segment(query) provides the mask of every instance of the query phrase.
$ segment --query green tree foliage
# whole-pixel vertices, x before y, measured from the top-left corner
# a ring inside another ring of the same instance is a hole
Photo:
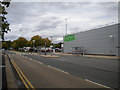
[[[33,44],[32,41],[28,41],[27,43],[27,47],[32,47]]]
[[[11,46],[12,42],[10,41],[3,41],[2,46],[2,48],[7,49],[11,48]]]
[[[12,42],[12,46],[14,49],[18,49],[19,48],[17,44],[17,40],[15,40]]]
[[[0,35],[2,40],[4,41],[4,34],[8,32],[9,31],[10,31],[9,27],[10,23],[9,25],[8,21],[6,21],[6,19],[5,15],[7,15],[6,8],[9,7],[10,3],[10,0],[9,1],[3,0],[4,1],[0,1]]]
[[[41,36],[37,35],[36,35],[31,38],[32,44],[33,42],[35,46],[44,46],[46,42],[47,47],[48,46],[52,45],[51,44],[51,40],[50,40],[47,38],[42,38]],[[32,41],[35,40],[35,42]]]
[[[19,37],[18,39],[13,41],[12,47],[15,49],[26,47],[28,43],[28,40],[23,37]]]
[[[51,44],[51,40],[50,40],[47,38],[44,39],[44,45],[46,43],[47,46],[50,46]]]
[[[2,43],[2,48],[4,49],[8,49],[8,44],[5,42]]]
[[[34,47],[40,46],[44,46],[46,42],[47,47],[48,46],[52,45],[51,44],[51,41],[47,38],[42,38],[41,36],[37,35],[36,35],[32,37],[30,41],[29,41],[23,37],[19,37],[18,39],[13,41],[11,47],[14,47],[12,48],[17,49],[25,47],[31,47],[36,46]],[[34,43],[33,41],[34,39]]]
[[[35,46],[40,46],[44,45],[44,42],[42,37],[38,35],[36,35],[32,37],[31,40]],[[32,41],[36,40],[35,41],[35,42]]]

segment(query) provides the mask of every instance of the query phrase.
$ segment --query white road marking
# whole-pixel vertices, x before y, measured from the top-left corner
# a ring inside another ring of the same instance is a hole
[[[33,60],[33,61],[38,63],[43,64],[43,63],[39,61]]]
[[[25,57],[28,58],[30,60],[31,60],[38,63],[43,64],[42,62],[34,60],[31,58]]]
[[[98,85],[106,88],[110,88],[110,87],[100,84],[90,80],[86,79],[85,80],[87,81]]]
[[[62,72],[68,74],[69,74],[69,73],[59,69],[51,66],[50,65],[46,65],[49,67]]]
[[[42,62],[38,62],[38,63],[43,64]]]

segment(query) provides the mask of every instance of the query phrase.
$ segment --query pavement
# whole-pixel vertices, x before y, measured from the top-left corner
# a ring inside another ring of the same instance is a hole
[[[114,56],[107,56],[95,55],[83,55],[83,57],[87,57],[96,58],[102,58],[115,59],[120,59],[120,57]]]
[[[50,58],[57,58],[61,56],[51,55],[40,55],[41,57]]]
[[[115,59],[120,59],[120,57],[116,56],[112,56],[102,55],[77,55],[73,54],[61,53],[53,53],[57,55],[61,55],[74,56],[81,56],[85,57],[98,58],[102,58]]]
[[[10,90],[10,88],[18,88],[16,82],[17,84],[16,78],[15,80],[15,75],[14,74],[10,63],[7,56],[5,56],[6,72],[7,82],[7,86]]]
[[[37,88],[106,88],[104,87],[90,82],[74,76],[66,72],[61,70],[48,65],[46,65],[42,63],[32,59],[28,58],[24,57],[26,56],[18,55],[10,55],[10,58],[16,63],[23,73],[34,87]]]

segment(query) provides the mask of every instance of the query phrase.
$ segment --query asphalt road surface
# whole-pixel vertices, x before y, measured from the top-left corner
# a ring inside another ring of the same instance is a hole
[[[33,59],[41,62],[48,65],[52,66],[56,68],[58,68],[71,74],[78,77],[85,79],[90,80],[97,83],[113,88],[118,88],[118,60],[111,59],[107,59],[93,58],[84,57],[76,56],[62,56],[59,58],[44,58],[39,56],[33,55],[24,55],[26,56]]]
[[[11,60],[13,60],[18,66],[25,75],[35,88],[104,88],[100,86],[96,84],[94,84],[89,82],[74,76],[55,68],[41,63],[35,60],[34,60],[27,58],[23,57],[25,56],[19,55],[10,55]],[[56,64],[59,62],[56,62],[52,64]],[[37,57],[40,59],[42,58]]]

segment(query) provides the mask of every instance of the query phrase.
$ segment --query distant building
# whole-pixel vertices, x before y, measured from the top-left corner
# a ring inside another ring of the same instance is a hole
[[[119,53],[118,49],[120,49],[120,46],[118,44],[118,34],[120,34],[120,30],[119,32],[120,27],[118,30],[118,25],[120,25],[120,24],[115,24],[113,25],[107,26],[91,30],[77,33],[73,34],[69,34],[65,36],[64,37],[64,52],[67,53],[81,53],[81,51],[85,53],[86,54],[97,54],[110,55],[114,55],[118,56],[118,51]]]

